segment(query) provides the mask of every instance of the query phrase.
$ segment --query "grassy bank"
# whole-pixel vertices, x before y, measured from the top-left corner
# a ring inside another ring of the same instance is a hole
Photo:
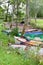
[[[37,53],[35,56],[35,50],[34,52],[30,50],[27,51],[26,49],[26,51],[15,49],[16,50],[12,49],[9,45],[8,47],[9,39],[10,39],[10,42],[14,42],[14,39],[11,35],[10,38],[9,38],[10,37],[1,31],[5,29],[3,26],[3,23],[0,23],[0,65],[43,65],[43,57],[41,60],[40,57],[38,57]],[[2,42],[2,46],[1,44]],[[36,50],[36,52],[37,52],[37,51]],[[20,53],[19,54],[19,52],[20,52]]]
[[[4,22],[0,23],[0,43],[4,44],[2,45],[7,45],[9,43],[9,39],[11,43],[14,43],[14,39],[11,35],[10,37],[6,34],[3,32],[1,31],[6,29],[3,27],[3,23]]]
[[[32,19],[31,22],[30,22],[33,27],[37,27],[38,28],[43,29],[43,19],[37,19],[36,23],[34,19]]]

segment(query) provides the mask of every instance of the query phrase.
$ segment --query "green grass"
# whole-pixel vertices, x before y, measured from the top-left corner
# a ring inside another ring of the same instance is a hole
[[[24,62],[23,58],[21,58],[23,57],[19,55],[12,50],[10,51],[6,48],[8,47],[4,48],[6,47],[0,47],[0,65],[25,65],[23,64],[27,61]]]
[[[3,47],[3,46],[0,46],[0,65],[39,65],[38,63],[39,63],[39,60],[34,56],[33,52],[32,53],[30,52],[31,54],[29,54],[29,55],[26,53],[25,55],[24,54],[20,54],[20,55],[16,53],[17,52],[9,47]],[[26,58],[26,56],[28,57]],[[29,52],[29,51],[28,52]],[[21,52],[22,53],[22,52]],[[28,56],[27,55],[28,55]]]
[[[1,31],[6,29],[3,27],[3,23],[1,23],[0,26],[0,42],[1,42],[5,45],[9,43],[9,39],[11,43],[14,43],[14,39],[11,35],[10,37],[6,34]]]
[[[26,60],[25,63],[23,57],[17,54],[14,50],[9,48],[7,45],[9,42],[9,38],[11,43],[12,42],[14,41],[13,37],[10,36],[10,39],[9,36],[8,36],[4,33],[1,31],[5,29],[4,28],[3,25],[2,27],[3,23],[0,23],[0,43],[2,42],[2,45],[0,44],[0,65],[25,65],[23,64],[27,65],[26,62],[27,64]]]
[[[0,23],[0,65],[28,65],[28,60],[25,60],[22,56],[17,54],[16,51],[15,51],[9,47],[8,46],[9,40],[10,39],[10,42],[13,43],[14,43],[14,39],[11,35],[9,39],[9,37],[9,36],[2,32],[2,30],[6,29],[3,27],[3,23]],[[2,42],[2,46],[1,44]]]
[[[32,19],[31,22],[32,25],[33,23],[33,26],[39,28],[43,29],[43,19],[37,19],[37,20],[36,24],[34,19]]]

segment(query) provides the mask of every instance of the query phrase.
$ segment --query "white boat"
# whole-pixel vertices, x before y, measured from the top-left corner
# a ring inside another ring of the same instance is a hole
[[[27,40],[26,39],[14,36],[15,42],[15,44],[20,44],[22,42],[26,42]]]

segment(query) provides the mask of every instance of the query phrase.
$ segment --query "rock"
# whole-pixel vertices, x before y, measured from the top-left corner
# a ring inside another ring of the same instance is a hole
[[[39,53],[39,55],[43,55],[43,48],[40,48]]]

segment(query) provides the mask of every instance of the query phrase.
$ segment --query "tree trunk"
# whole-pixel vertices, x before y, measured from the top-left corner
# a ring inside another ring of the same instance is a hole
[[[8,15],[9,5],[11,4],[8,3],[7,13],[6,17],[7,23],[8,21]]]
[[[25,29],[27,26],[26,22],[23,27],[23,29],[21,35],[22,37],[25,32]]]
[[[19,3],[18,5],[19,1],[20,0],[17,0],[17,15],[16,24],[16,28],[18,28],[18,18],[19,20],[18,16],[19,17],[18,13],[19,7]]]
[[[13,8],[12,17],[12,21],[9,23],[11,23],[10,26],[10,30],[12,27],[12,23],[14,22],[14,18],[15,10],[15,0],[13,6],[12,4]]]
[[[37,14],[35,14],[35,24],[37,21]]]
[[[23,35],[25,32],[25,30],[27,26],[28,22],[30,22],[29,15],[29,4],[30,0],[26,0],[26,18],[24,26],[22,32],[21,36],[23,36]]]

